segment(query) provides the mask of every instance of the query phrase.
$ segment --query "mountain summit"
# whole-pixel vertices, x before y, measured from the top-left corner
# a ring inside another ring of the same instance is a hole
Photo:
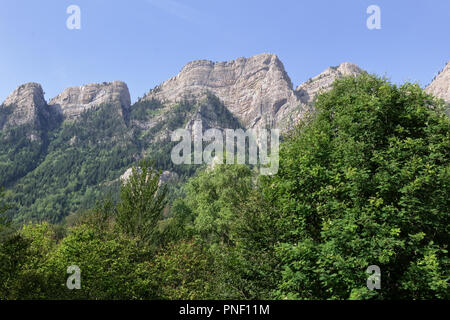
[[[31,82],[32,83],[27,83],[20,86],[9,95],[0,107],[0,130],[4,130],[15,127],[25,125],[29,125],[33,128],[40,128],[44,125],[44,121],[49,118],[49,109],[45,100],[43,90],[40,84]]]
[[[226,62],[215,62],[204,60],[193,61],[187,64],[178,75],[169,79],[149,92],[143,99],[157,99],[163,102],[174,102],[186,97],[193,97],[201,95],[207,91],[218,97],[231,112],[247,128],[259,127],[269,123],[272,128],[280,118],[280,116],[286,109],[293,108],[300,104],[292,88],[292,83],[277,55],[265,53],[248,58],[240,58]]]
[[[129,112],[131,104],[129,91],[126,83],[119,81],[115,81],[113,82],[93,83],[81,86],[67,88],[60,94],[51,100],[49,104],[53,108],[63,114],[66,119],[75,119],[82,113],[96,106],[104,104],[110,104],[120,106],[120,113],[126,117]]]
[[[140,101],[140,105],[150,101],[158,101],[168,108],[187,99],[199,101],[209,94],[215,96],[241,124],[245,129],[267,127],[285,130],[290,128],[312,110],[313,99],[320,91],[329,89],[335,79],[348,75],[357,75],[365,71],[355,65],[347,62],[335,67],[331,67],[294,89],[291,81],[281,61],[275,54],[264,53],[248,58],[241,57],[228,62],[216,62],[205,60],[198,60],[187,63],[178,74],[149,91]],[[127,84],[121,81],[95,83],[67,88],[46,104],[41,86],[36,83],[25,84],[16,89],[4,102],[3,106],[15,106],[12,115],[5,111],[0,114],[0,128],[18,125],[30,121],[40,125],[38,118],[47,119],[52,115],[62,115],[65,120],[77,120],[82,113],[102,105],[111,105],[124,119],[128,118],[133,109]]]
[[[330,68],[307,83],[293,90],[293,85],[281,61],[275,54],[264,53],[248,58],[240,58],[226,62],[214,62],[206,60],[199,60],[188,63],[182,69],[179,74],[162,83],[146,94],[142,100],[156,99],[164,103],[174,103],[186,97],[197,97],[208,91],[218,97],[231,112],[246,128],[269,127],[289,128],[311,110],[310,103],[320,89],[328,89],[336,78],[348,75],[357,75],[364,71],[352,63],[344,63],[336,68]]]
[[[450,105],[450,62],[449,60],[444,68],[426,88],[425,90],[429,93],[435,96],[444,100]]]
[[[316,96],[322,91],[326,91],[331,89],[333,83],[336,79],[341,78],[345,76],[357,76],[365,72],[365,71],[356,65],[348,62],[345,62],[336,67],[330,67],[323,72],[297,87],[296,92],[298,96],[303,103],[311,104]]]

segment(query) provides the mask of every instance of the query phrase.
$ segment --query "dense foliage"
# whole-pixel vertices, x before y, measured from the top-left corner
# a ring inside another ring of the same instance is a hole
[[[128,114],[118,106],[106,104],[83,112],[75,121],[66,120],[60,124],[60,119],[51,119],[34,129],[28,125],[0,131],[0,184],[7,187],[6,199],[15,206],[9,213],[17,223],[32,221],[46,221],[57,224],[67,215],[93,207],[96,202],[110,195],[117,201],[119,197],[120,175],[142,158],[148,158],[154,163],[156,168],[175,172],[181,181],[194,174],[197,168],[192,165],[175,166],[170,159],[170,151],[177,142],[170,142],[169,132],[185,126],[196,114],[200,114],[207,122],[220,123],[230,128],[239,127],[239,123],[215,96],[208,94],[201,100],[187,99],[175,105],[163,106],[158,100],[141,100],[134,104]],[[4,114],[0,115],[0,123],[9,108],[0,108]]]
[[[284,298],[320,299],[376,298],[449,298],[449,255],[448,257],[450,192],[450,120],[443,114],[440,104],[416,85],[406,84],[398,87],[375,77],[365,75],[356,79],[348,78],[337,82],[331,91],[320,96],[316,102],[317,114],[310,124],[300,128],[283,146],[280,155],[280,170],[276,176],[265,180],[262,188],[266,199],[277,213],[276,226],[280,233],[275,249],[278,260],[281,279],[276,285],[275,297]],[[382,273],[382,290],[369,291],[365,285],[366,267],[378,264]]]
[[[5,299],[373,299],[448,299],[450,275],[449,241],[450,173],[450,121],[443,111],[441,102],[426,94],[416,85],[408,84],[397,86],[375,76],[363,75],[357,78],[345,78],[337,81],[330,92],[320,95],[315,104],[317,112],[297,127],[281,144],[279,172],[273,176],[258,176],[256,171],[244,165],[220,165],[197,172],[182,188],[171,193],[175,201],[167,202],[166,188],[159,182],[161,172],[147,162],[140,162],[125,185],[118,185],[119,196],[99,203],[96,207],[68,216],[62,223],[55,225],[48,223],[26,224],[16,232],[6,232],[0,239],[0,298]],[[147,111],[143,102],[130,117],[130,121],[146,121],[162,110],[156,101]],[[67,268],[75,264],[81,269],[81,290],[66,288]],[[376,264],[381,270],[381,289],[368,290],[366,268]],[[196,105],[179,106],[175,113],[187,114]],[[0,192],[0,214],[8,208]],[[132,134],[139,136],[149,132],[142,126]],[[112,167],[97,173],[108,176]],[[82,140],[89,147],[89,134]],[[77,138],[84,135],[77,131]]]

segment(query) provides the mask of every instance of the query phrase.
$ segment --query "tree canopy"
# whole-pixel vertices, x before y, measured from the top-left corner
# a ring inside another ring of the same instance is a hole
[[[331,91],[320,94],[315,102],[316,112],[289,134],[281,145],[278,174],[262,177],[245,165],[220,165],[200,171],[172,195],[176,200],[168,203],[166,189],[160,178],[160,173],[148,162],[139,163],[125,184],[120,185],[120,197],[105,200],[93,208],[70,216],[60,224],[30,223],[0,239],[0,299],[449,299],[450,263],[448,249],[450,230],[450,120],[443,110],[443,103],[426,93],[416,84],[393,85],[387,79],[366,74],[337,80]],[[77,265],[81,271],[81,289],[71,290],[66,287],[67,267]],[[381,271],[381,288],[369,290],[367,267],[376,265]],[[0,215],[7,209],[0,191]]]
[[[308,124],[299,127],[282,146],[280,153],[280,171],[272,178],[264,179],[263,190],[266,199],[280,215],[276,223],[281,231],[275,250],[280,264],[281,281],[276,285],[275,297],[327,299],[370,298],[449,298],[449,269],[448,245],[449,241],[450,175],[450,122],[439,101],[428,95],[415,84],[397,86],[375,76],[363,75],[357,78],[345,78],[336,82],[332,90],[319,96],[315,104],[317,112]],[[381,269],[381,290],[369,291],[366,287],[366,267],[377,264]]]

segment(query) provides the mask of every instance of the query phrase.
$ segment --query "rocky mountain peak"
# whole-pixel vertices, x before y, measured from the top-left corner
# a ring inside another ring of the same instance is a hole
[[[365,71],[355,64],[348,62],[344,62],[339,65],[339,66],[335,68],[331,67],[329,69],[335,70],[339,76],[343,77],[344,76],[356,76],[361,74]]]
[[[49,115],[48,107],[44,97],[44,93],[40,84],[31,82],[21,85],[9,95],[0,107],[0,129],[29,124],[38,127],[42,125],[41,121],[44,119],[48,119]]]
[[[83,112],[90,109],[90,108],[104,104],[110,104],[117,105],[121,107],[120,111],[123,116],[126,116],[131,106],[130,94],[126,83],[119,81],[112,81],[114,82],[93,83],[85,85],[67,88],[60,94],[51,100],[49,104],[52,108],[62,113],[65,118],[71,120],[75,119]]]
[[[27,104],[40,104],[45,103],[44,94],[43,90],[40,84],[32,82],[28,83],[22,84],[11,93],[6,99],[3,104],[5,105],[20,104],[20,105]]]
[[[240,58],[225,62],[215,62],[204,60],[193,61],[185,65],[179,74],[162,83],[145,95],[144,100],[157,99],[164,103],[176,103],[186,98],[202,96],[206,92],[210,92],[219,98],[235,117],[236,116],[245,127],[249,128],[263,126],[268,124],[273,126],[282,111],[292,106],[298,105],[299,101],[292,89],[292,83],[281,62],[275,54],[264,53],[248,58]]]
[[[361,74],[365,71],[356,65],[352,63],[347,62],[343,62],[338,66],[334,67],[330,67],[318,75],[301,84],[301,85],[297,87],[296,91],[299,98],[303,103],[311,103],[314,99],[321,91],[325,91],[329,90],[332,86],[333,82],[337,79],[346,76],[357,76]]]
[[[425,90],[429,93],[439,98],[441,98],[449,104],[450,104],[450,60],[443,69],[426,88]]]

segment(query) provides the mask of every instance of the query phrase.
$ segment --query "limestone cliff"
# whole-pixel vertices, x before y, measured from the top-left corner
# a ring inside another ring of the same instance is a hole
[[[444,68],[426,88],[425,90],[429,93],[437,97],[442,99],[447,102],[450,107],[450,60]]]
[[[36,129],[42,128],[50,117],[49,109],[44,97],[44,93],[40,84],[34,83],[27,83],[20,86],[9,95],[0,107],[0,130],[6,130],[15,127],[25,125],[30,125],[31,128]]]
[[[345,76],[357,76],[361,74],[365,71],[360,68],[356,65],[348,62],[345,62],[336,67],[330,67],[323,72],[316,76],[303,83],[297,87],[296,92],[300,100],[304,103],[311,104],[316,96],[321,92],[329,90],[335,80],[341,78]]]
[[[204,60],[193,61],[184,66],[180,73],[159,85],[146,94],[142,100],[149,100],[156,99],[166,104],[171,104],[201,96],[208,92],[218,97],[229,110],[241,123],[246,128],[257,128],[266,127],[287,129],[304,117],[304,115],[312,111],[311,101],[322,90],[328,90],[335,79],[347,75],[357,75],[365,71],[350,63],[344,63],[337,67],[332,67],[293,90],[293,85],[282,63],[276,55],[265,53],[248,58],[240,58],[226,62],[215,62]]]
[[[94,83],[76,87],[71,87],[66,89],[60,94],[51,100],[49,103],[52,109],[56,110],[63,114],[65,119],[74,120],[83,112],[93,107],[105,104],[120,106],[119,112],[126,118],[131,105],[129,90],[127,86],[124,82],[118,81],[113,82]]]
[[[288,109],[299,107],[301,104],[293,90],[291,81],[284,69],[283,65],[275,54],[261,54],[248,58],[240,58],[227,62],[215,62],[204,60],[193,61],[187,64],[178,75],[169,79],[149,92],[143,99],[157,99],[165,103],[174,103],[183,99],[201,96],[206,92],[210,92],[219,98],[235,117],[239,119],[243,126],[247,128],[260,127],[267,125],[274,127]]]

